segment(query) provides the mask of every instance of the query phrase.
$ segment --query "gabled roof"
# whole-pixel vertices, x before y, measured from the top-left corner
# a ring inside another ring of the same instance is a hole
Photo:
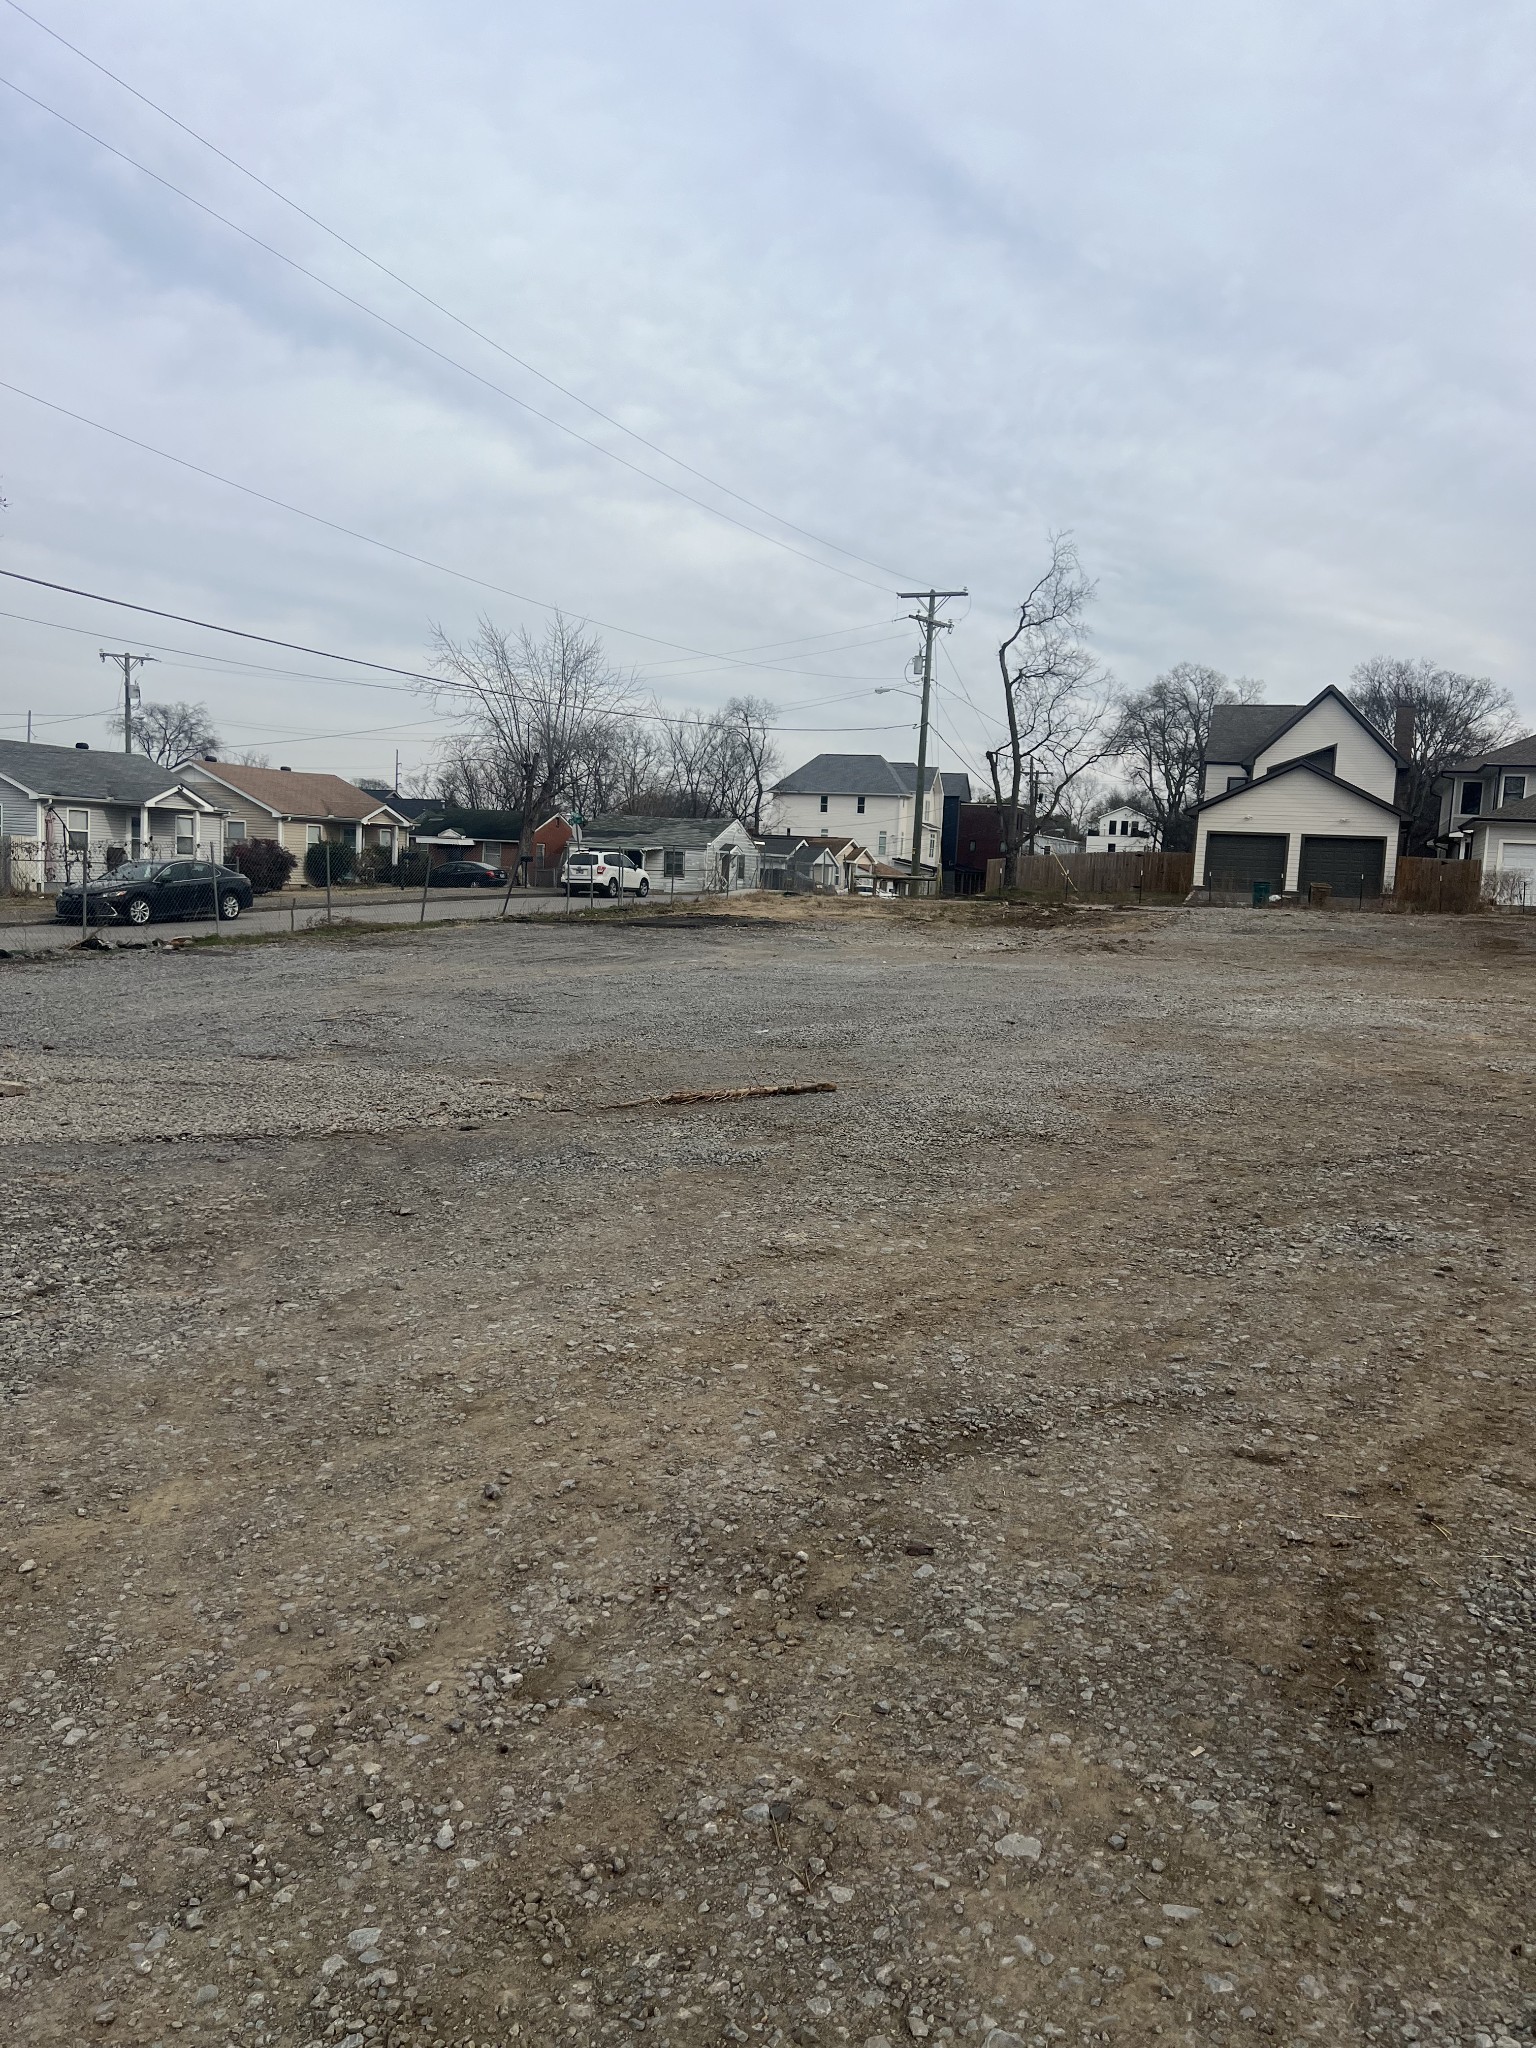
[[[34,798],[105,803],[139,807],[181,800],[187,793],[180,771],[142,756],[104,750],[67,748],[28,742],[0,741],[0,774]]]
[[[386,799],[333,775],[264,768],[206,759],[184,761],[179,772],[192,773],[258,805],[275,817],[360,822],[385,814],[404,824],[409,821]]]
[[[1300,773],[1314,776],[1328,785],[1363,799],[1378,808],[1400,818],[1412,815],[1388,800],[1330,773],[1309,759],[1299,758],[1277,767],[1262,777],[1247,781],[1232,790],[1222,792],[1205,799],[1193,808],[1197,811],[1204,811],[1243,797],[1251,798],[1285,780],[1288,776]]]
[[[940,777],[941,788],[945,797],[958,796],[963,803],[968,803],[971,799],[971,785],[969,775],[963,772],[953,771],[942,771]]]
[[[1392,760],[1397,761],[1398,755],[1392,742],[1375,726],[1346,694],[1335,686],[1328,685],[1306,704],[1297,708],[1254,749],[1255,755],[1276,743],[1283,735],[1320,704],[1330,698],[1336,701],[1381,748]]]
[[[739,821],[731,817],[705,819],[665,816],[640,816],[612,814],[588,820],[582,827],[581,836],[585,847],[601,847],[605,841],[617,846],[630,845],[654,846],[676,850],[704,850]]]
[[[891,796],[910,795],[916,787],[916,763],[892,763],[879,755],[824,753],[779,780],[773,793],[787,795]],[[941,772],[936,768],[926,770],[927,788],[942,787]]]
[[[1443,773],[1447,775],[1473,774],[1490,767],[1525,767],[1536,769],[1536,734],[1530,734],[1481,754],[1448,764]]]
[[[1514,799],[1491,811],[1466,817],[1458,821],[1453,832],[1467,831],[1491,823],[1513,822],[1517,823],[1536,822],[1536,794],[1520,799]]]
[[[1214,706],[1205,753],[1207,762],[1247,763],[1298,714],[1309,707],[1295,705],[1233,704]]]

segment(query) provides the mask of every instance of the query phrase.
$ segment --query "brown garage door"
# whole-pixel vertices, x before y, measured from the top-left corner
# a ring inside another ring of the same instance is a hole
[[[1386,844],[1383,838],[1308,836],[1302,839],[1298,887],[1303,897],[1313,882],[1330,884],[1337,896],[1378,896],[1382,893]]]
[[[1267,880],[1277,892],[1283,890],[1288,850],[1288,835],[1209,833],[1206,844],[1205,885],[1208,889],[1246,891],[1254,881]]]

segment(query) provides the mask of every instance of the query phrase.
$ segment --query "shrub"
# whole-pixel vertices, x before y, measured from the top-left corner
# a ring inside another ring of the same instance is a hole
[[[425,880],[430,863],[428,854],[420,849],[412,851],[394,863],[387,876],[391,884],[403,889],[413,887],[419,889]]]
[[[361,883],[373,886],[387,884],[393,879],[394,863],[388,848],[381,846],[371,846],[364,849],[356,862],[356,879]]]
[[[356,858],[354,847],[344,842],[336,841],[311,845],[306,848],[303,865],[306,879],[313,887],[325,887],[328,873],[332,885],[350,881],[354,871]]]
[[[226,849],[225,864],[242,874],[250,881],[254,895],[278,891],[286,885],[297,864],[296,856],[273,840],[260,838],[236,842]]]

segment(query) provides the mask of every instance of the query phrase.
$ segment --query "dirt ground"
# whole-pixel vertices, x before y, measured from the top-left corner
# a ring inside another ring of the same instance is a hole
[[[1533,1338],[1536,1327],[1536,919],[866,905],[116,952],[0,962],[1,1283],[0,2038],[19,2044],[717,2043],[1437,2043],[1510,2048],[1536,2021]],[[672,1090],[818,1079],[837,1092],[713,1105],[604,1108]]]

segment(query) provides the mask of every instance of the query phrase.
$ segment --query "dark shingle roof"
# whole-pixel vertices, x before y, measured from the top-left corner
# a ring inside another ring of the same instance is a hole
[[[1308,707],[1297,705],[1259,705],[1220,705],[1213,708],[1209,736],[1205,752],[1208,762],[1248,762],[1291,719]]]
[[[728,817],[705,819],[612,814],[588,820],[582,828],[582,840],[587,847],[615,846],[659,846],[665,849],[704,849],[737,821]]]
[[[1489,766],[1536,767],[1536,733],[1523,737],[1498,748],[1449,764],[1443,772],[1447,774],[1471,774]]]
[[[850,796],[909,795],[916,786],[916,763],[892,763],[877,755],[824,753],[787,775],[775,785],[775,793]],[[927,770],[930,788],[941,779],[938,769]]]
[[[141,756],[103,750],[66,748],[33,743],[0,740],[0,773],[23,788],[53,798],[141,805],[183,784],[178,771]]]
[[[958,796],[963,803],[970,803],[972,794],[969,774],[953,771],[943,771],[940,778],[942,790],[945,797]]]
[[[1536,822],[1536,795],[1512,800],[1490,812],[1462,818],[1457,821],[1458,829],[1496,822]]]

